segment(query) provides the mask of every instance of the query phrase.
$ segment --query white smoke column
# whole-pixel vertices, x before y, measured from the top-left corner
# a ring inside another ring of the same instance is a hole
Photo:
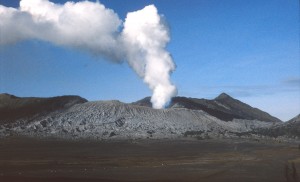
[[[177,93],[176,87],[170,82],[170,73],[175,70],[175,66],[169,53],[165,49],[166,45],[170,40],[168,28],[166,26],[163,22],[154,5],[150,5],[139,11],[128,13],[124,25],[122,36],[127,49],[127,55],[128,62],[138,75],[143,78],[144,82],[148,84],[153,93],[151,100],[153,107],[158,109],[162,108],[170,101],[171,97],[175,96]]]
[[[165,49],[166,45],[170,41],[168,29],[163,22],[154,5],[150,5],[139,11],[128,13],[124,26],[123,32],[121,31],[122,23],[117,14],[100,3],[85,1],[75,3],[73,2],[67,2],[64,4],[56,4],[46,0],[21,0],[19,9],[10,8],[0,5],[0,46],[18,42],[23,40],[34,39],[49,42],[61,46],[68,47],[87,52],[97,56],[103,56],[115,62],[121,62],[125,57],[129,64],[134,70],[148,85],[153,92],[151,100],[154,108],[163,108],[172,96],[176,95],[176,87],[170,83],[170,73],[175,70],[175,66],[170,55]]]

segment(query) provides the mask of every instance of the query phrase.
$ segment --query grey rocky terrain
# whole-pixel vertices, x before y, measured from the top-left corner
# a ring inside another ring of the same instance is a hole
[[[276,128],[286,131],[282,136],[288,138],[294,138],[299,135],[299,118],[285,123],[274,117],[266,113],[241,102],[224,93],[213,100],[199,99],[180,97],[175,97],[166,109],[152,109],[149,105],[149,97],[131,104],[128,104],[117,101],[98,101],[88,102],[84,99],[77,96],[67,96],[48,98],[21,98],[6,94],[0,94],[0,133],[2,136],[13,135],[22,135],[42,137],[53,137],[74,139],[75,138],[112,139],[128,139],[151,138],[159,139],[164,138],[197,137],[198,139],[217,138],[238,138],[242,137],[251,138],[255,138],[268,137],[273,138],[278,136],[268,134],[276,130]]]
[[[276,138],[282,137],[299,139],[300,137],[300,114],[288,121],[279,125],[275,125],[269,128],[259,128],[255,130],[257,134],[271,137]]]

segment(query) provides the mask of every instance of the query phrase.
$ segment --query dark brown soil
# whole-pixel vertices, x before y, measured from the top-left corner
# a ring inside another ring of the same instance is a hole
[[[122,141],[105,142],[101,141],[75,141],[41,140],[14,138],[0,139],[0,182],[12,182],[16,181],[29,182],[44,181],[73,182],[86,181],[90,182],[107,181],[109,182],[120,181],[199,181],[203,182],[207,181],[211,182],[228,181],[242,181],[299,182],[300,170],[300,151],[297,144],[278,143],[269,141],[229,140],[194,140],[190,139],[182,140],[156,140]]]

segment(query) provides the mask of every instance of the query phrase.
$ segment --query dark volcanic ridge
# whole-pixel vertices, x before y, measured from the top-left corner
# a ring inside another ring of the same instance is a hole
[[[0,136],[17,135],[22,135],[44,137],[75,138],[114,139],[160,138],[197,137],[198,139],[243,137],[252,138],[268,137],[275,138],[287,138],[298,139],[299,135],[299,117],[286,123],[282,122],[278,119],[261,110],[252,107],[223,93],[212,100],[181,97],[174,97],[166,109],[152,109],[149,97],[130,104],[123,103],[118,101],[96,101],[90,102],[78,96],[66,96],[47,98],[22,98],[7,94],[0,94]]]
[[[171,101],[167,108],[183,108],[195,110],[202,110],[215,117],[221,120],[226,121],[231,121],[234,119],[238,119],[257,120],[271,122],[282,122],[278,118],[274,117],[267,113],[256,108],[254,108],[238,100],[231,97],[225,93],[219,94],[219,96],[212,100],[192,98],[182,97],[174,97]],[[143,99],[131,104],[142,106],[151,107],[150,96]]]
[[[7,94],[0,94],[0,123],[14,121],[20,119],[32,119],[39,116],[46,115],[52,112],[60,110],[64,110],[73,106],[73,105],[87,102],[87,100],[82,98],[78,96],[61,96],[48,98],[30,97],[17,97],[13,95]]]

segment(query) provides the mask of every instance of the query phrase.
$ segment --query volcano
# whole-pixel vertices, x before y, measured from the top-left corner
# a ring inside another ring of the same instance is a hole
[[[282,181],[286,178],[297,182],[296,171],[299,167],[299,135],[300,124],[299,115],[288,122],[283,122],[267,113],[233,98],[227,94],[223,93],[213,100],[182,97],[174,97],[166,109],[152,109],[149,96],[134,103],[123,103],[117,100],[105,101],[89,101],[78,96],[63,96],[47,98],[29,97],[23,98],[8,94],[0,94],[0,181],[31,181],[36,182],[47,181],[120,181],[185,181]]]
[[[234,98],[225,93],[221,93],[217,98],[211,100],[182,97],[174,97],[167,108],[163,109],[152,109],[149,96],[134,103],[129,104],[118,101],[89,101],[78,96],[64,96],[48,98],[36,98],[38,97],[25,98],[17,97],[13,95],[5,94],[0,94],[0,132],[2,136],[13,135],[20,135],[44,137],[75,138],[118,139],[159,138],[174,138],[191,136],[201,138],[256,137],[263,136],[276,137],[280,136],[287,137],[294,137],[298,136],[298,130],[293,128],[299,128],[296,122],[292,121],[285,123],[265,112],[250,106]]]

